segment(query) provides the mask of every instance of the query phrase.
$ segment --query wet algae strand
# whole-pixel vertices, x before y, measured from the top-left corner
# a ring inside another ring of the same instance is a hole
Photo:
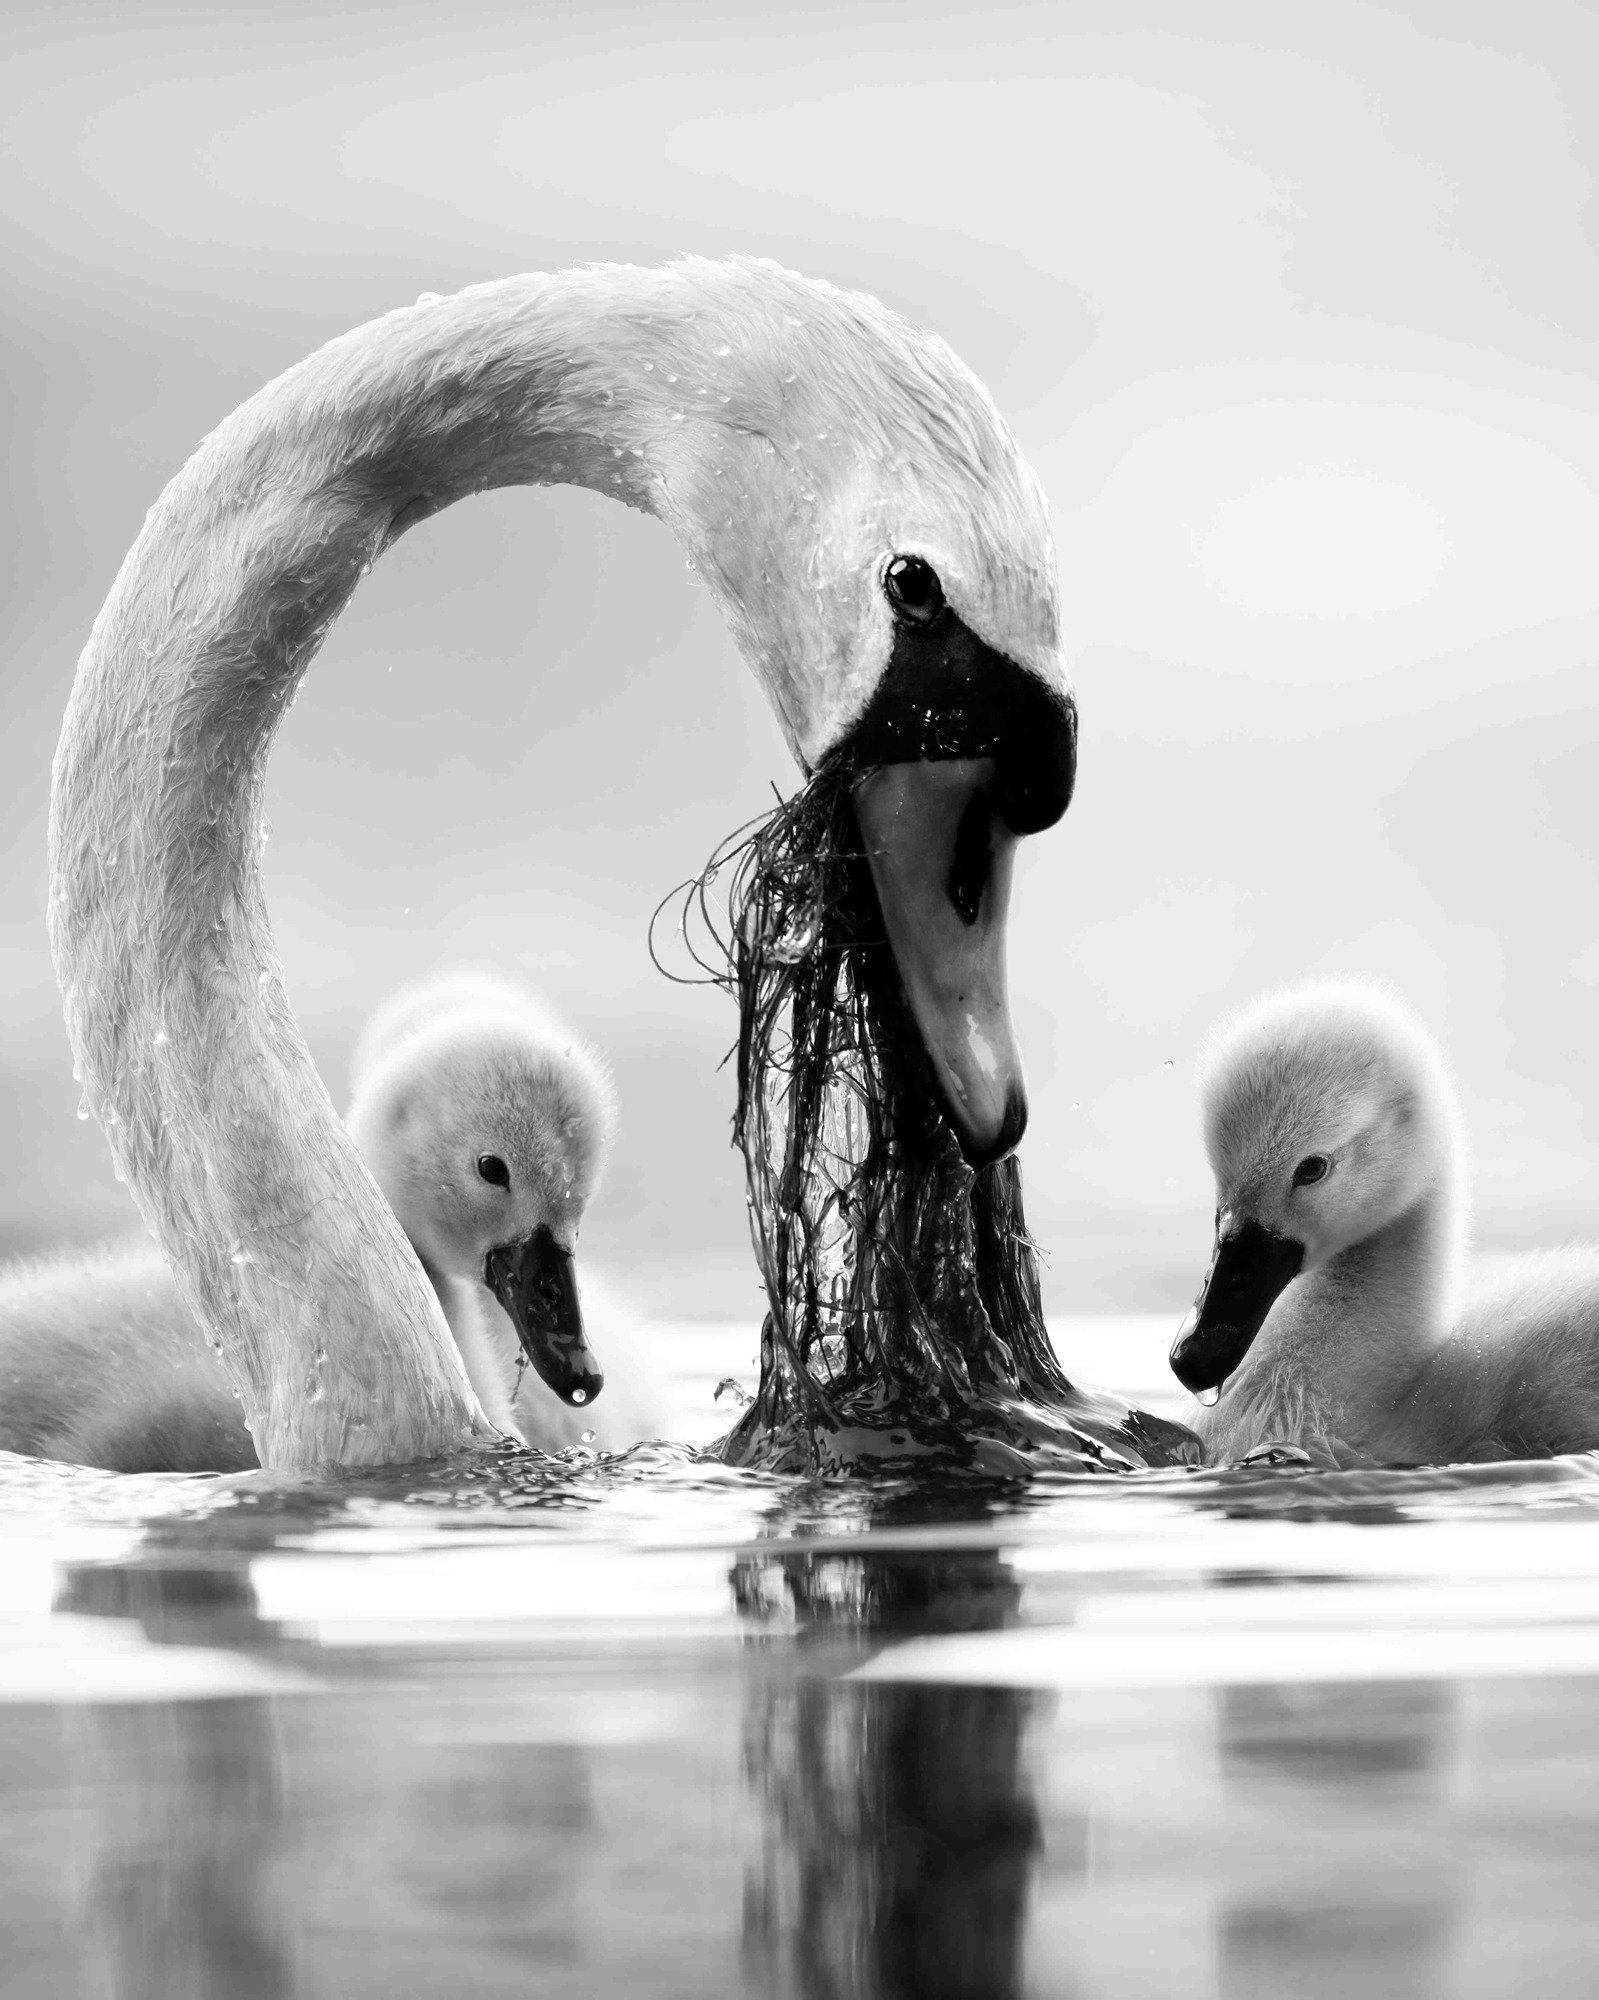
[[[767,1294],[759,1392],[718,1448],[726,1462],[792,1472],[850,1470],[929,1459],[1003,1474],[1049,1466],[1115,1470],[1198,1461],[1198,1445],[1184,1428],[1070,1383],[1054,1354],[1043,1319],[1035,1248],[1026,1231],[1017,1157],[974,1169],[963,1157],[897,974],[852,803],[857,769],[839,759],[714,860],[688,894],[685,915],[700,966],[739,1001],[737,1142],[745,1161],[752,1235]],[[710,881],[729,873],[725,921],[708,893]]]

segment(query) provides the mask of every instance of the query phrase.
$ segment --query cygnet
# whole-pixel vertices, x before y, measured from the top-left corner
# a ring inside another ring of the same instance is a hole
[[[667,1406],[662,1378],[635,1319],[587,1276],[580,1306],[574,1261],[577,1232],[613,1137],[615,1100],[603,1063],[551,1015],[513,985],[474,974],[439,980],[399,995],[376,1013],[357,1043],[349,1124],[368,1165],[404,1226],[437,1293],[485,1415],[508,1436],[552,1452],[582,1442],[613,1451],[664,1433]],[[0,1449],[121,1471],[235,1471],[259,1463],[242,1408],[155,1246],[137,1239],[15,1263],[0,1276]]]
[[[1542,1456],[1599,1447],[1599,1250],[1586,1248],[1468,1261],[1465,1145],[1456,1097],[1442,1055],[1412,1013],[1386,994],[1360,984],[1309,985],[1263,997],[1215,1032],[1200,1061],[1204,1138],[1216,1185],[1216,1243],[1210,1269],[1172,1350],[1172,1368],[1187,1388],[1214,1401],[1190,1417],[1213,1462],[1231,1462],[1272,1445],[1296,1445],[1321,1462],[1411,1464]]]

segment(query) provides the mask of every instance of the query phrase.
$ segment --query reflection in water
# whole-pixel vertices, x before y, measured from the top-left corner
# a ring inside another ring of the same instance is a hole
[[[152,1644],[249,1647],[267,1640],[275,1629],[261,1621],[246,1561],[238,1557],[220,1562],[190,1555],[161,1556],[163,1536],[152,1535],[148,1554],[135,1562],[85,1562],[64,1567],[53,1608],[57,1613],[128,1619],[136,1623]]]
[[[1437,1682],[1227,1687],[1217,1696],[1217,1731],[1224,1783],[1256,1821],[1275,1804],[1291,1816],[1299,1837],[1261,1868],[1259,1880],[1225,1898],[1218,1921],[1219,1987],[1228,2000],[1274,2000],[1287,1991],[1311,2000],[1349,2000],[1350,1995],[1444,1996],[1451,1991],[1450,1968],[1466,1898],[1466,1871],[1457,1859],[1442,1860],[1431,1841],[1395,1869],[1391,1843],[1363,1849],[1340,1837],[1349,1818],[1381,1818],[1390,1829],[1434,1821],[1447,1795],[1458,1722],[1459,1686]],[[1321,1837],[1307,1849],[1305,1828]]]
[[[6,1996],[287,1995],[358,2000],[437,1992],[507,2000],[740,1994],[833,2000],[915,1995],[1194,2000],[1592,1990],[1599,1952],[1591,1894],[1599,1771],[1599,1603],[1593,1481],[1410,1479],[1396,1525],[1368,1527],[1376,1476],[972,1488],[786,1484],[655,1456],[647,1466],[562,1467],[483,1481],[422,1469],[280,1492],[162,1487],[153,1519],[149,1482],[64,1492],[60,1523],[102,1512],[63,1568],[43,1474],[30,1472],[0,1653],[0,1911]],[[1572,1676],[1325,1685],[1313,1676],[1461,1637],[1463,1673],[1510,1627]],[[1286,1633],[1307,1683],[1275,1665]]]
[[[122,2000],[207,2000],[224,1993],[236,2000],[275,2000],[295,1992],[285,1920],[274,1891],[273,1864],[282,1810],[272,1704],[261,1697],[82,1709],[69,1719],[70,1771],[83,1797],[94,1800],[85,1878],[87,1927],[102,1990]]]
[[[273,1701],[255,1697],[82,1707],[66,1714],[69,1784],[87,1809],[83,1886],[87,1940],[99,1990],[122,2000],[284,2000],[296,1991],[286,1919],[275,1891],[274,1870],[283,1814],[281,1760]],[[64,1576],[56,1611],[135,1619],[154,1644],[242,1645],[264,1637],[246,1568],[188,1562],[69,1567]]]
[[[1226,1686],[1217,1695],[1217,1731],[1224,1772],[1238,1782],[1270,1777],[1334,1787],[1379,1782],[1398,1794],[1433,1790],[1448,1765],[1454,1745],[1459,1694],[1457,1685],[1434,1681]]]
[[[746,1885],[745,1936],[749,1963],[764,1968],[779,1991],[784,1962],[791,1957],[798,1991],[811,2000],[847,1996],[1007,1996],[1018,1992],[1027,1893],[1040,1842],[1039,1820],[1019,1757],[1033,1697],[1002,1689],[802,1681],[754,1697],[746,1735],[747,1770],[767,1815],[762,1854]]]
[[[517,1953],[526,1966],[581,1964],[585,1918],[578,1884],[583,1852],[600,1833],[588,1752],[576,1745],[489,1744],[439,1746],[409,1790],[413,1825],[427,1828],[426,1843],[413,1843],[397,1867],[403,1885],[433,1910],[446,1935],[467,1928]]]
[[[746,1968],[770,1992],[794,1990],[810,2000],[890,1999],[999,2000],[1019,1992],[1028,1895],[1041,1843],[1040,1821],[1024,1765],[1024,1743],[1041,1696],[1012,1689],[842,1680],[837,1673],[870,1651],[859,1642],[874,1635],[996,1628],[1015,1618],[1018,1582],[994,1550],[942,1556],[814,1551],[747,1557],[732,1578],[741,1609],[763,1617],[798,1621],[801,1646],[817,1653],[816,1671],[749,1681],[745,1735],[745,1774],[764,1814],[760,1855],[746,1878],[744,1921]]]

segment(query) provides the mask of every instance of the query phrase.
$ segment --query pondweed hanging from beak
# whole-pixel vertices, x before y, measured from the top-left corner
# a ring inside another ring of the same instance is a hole
[[[768,1295],[759,1393],[718,1449],[726,1462],[792,1472],[832,1471],[927,1458],[1004,1473],[1065,1465],[1089,1471],[1198,1461],[1198,1446],[1184,1428],[1071,1384],[1059,1366],[1044,1326],[1034,1246],[1025,1231],[1019,1164],[1014,1154],[976,1170],[965,1161],[895,967],[854,808],[855,769],[841,762],[823,768],[803,790],[723,848],[683,896],[684,938],[704,974],[736,995],[740,1010],[735,1138],[745,1159],[753,1241]],[[725,878],[725,917],[710,888]]]

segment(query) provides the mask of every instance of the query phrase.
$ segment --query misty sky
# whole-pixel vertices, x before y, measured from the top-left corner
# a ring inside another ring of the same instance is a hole
[[[1013,912],[1012,985],[1034,1096],[1026,1184],[1055,1307],[1178,1305],[1204,1267],[1211,1205],[1191,1094],[1194,1047],[1220,1010],[1307,970],[1377,974],[1409,996],[1450,1047],[1468,1107],[1482,1236],[1509,1245],[1599,1234],[1599,561],[1599,269],[1592,228],[1599,20],[1578,7],[1117,4],[1027,7],[570,7],[9,9],[0,37],[0,269],[10,430],[0,753],[0,1090],[13,1143],[0,1178],[0,1245],[90,1236],[130,1214],[94,1126],[81,1124],[41,928],[48,767],[78,648],[150,501],[233,403],[324,339],[425,291],[582,260],[750,250],[864,289],[945,334],[992,388],[1051,496],[1083,728],[1079,796],[1063,826],[1025,846]],[[360,1015],[396,981],[463,959],[522,971],[616,1058],[625,1134],[588,1240],[648,1298],[680,1311],[754,1309],[737,1162],[727,1150],[729,1003],[661,980],[643,943],[654,903],[794,775],[763,698],[663,529],[591,495],[562,490],[481,497],[407,536],[370,577],[309,675],[270,768],[269,894],[292,995],[336,1095]]]

